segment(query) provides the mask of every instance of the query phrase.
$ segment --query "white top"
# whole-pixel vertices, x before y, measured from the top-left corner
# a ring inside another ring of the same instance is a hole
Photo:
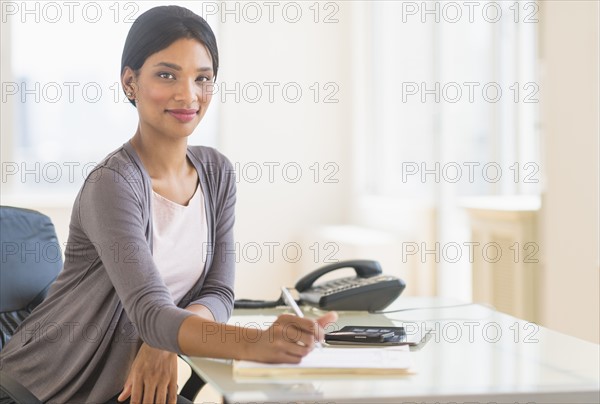
[[[187,206],[180,205],[160,195],[153,191],[152,209],[153,229],[153,257],[158,269],[176,305],[198,280],[203,272],[206,258],[206,249],[202,247],[207,243],[208,232],[203,192],[199,184]]]

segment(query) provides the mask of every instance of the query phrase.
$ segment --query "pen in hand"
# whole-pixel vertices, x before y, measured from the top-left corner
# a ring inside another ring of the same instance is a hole
[[[282,296],[284,301],[287,306],[291,307],[291,308],[298,317],[303,318],[304,318],[304,314],[303,313],[291,295],[289,291],[286,287],[281,288],[282,292]],[[316,341],[315,344],[317,348],[322,348],[322,344],[318,341]]]

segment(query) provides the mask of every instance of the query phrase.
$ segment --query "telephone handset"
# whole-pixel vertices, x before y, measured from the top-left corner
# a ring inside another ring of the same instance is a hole
[[[296,283],[295,288],[299,293],[301,303],[307,304],[327,310],[364,310],[373,311],[382,310],[390,304],[401,294],[405,287],[405,283],[401,279],[388,275],[383,275],[381,267],[377,261],[367,260],[349,260],[328,265],[306,275]],[[356,276],[340,278],[313,286],[316,280],[326,274],[342,268],[354,268]]]

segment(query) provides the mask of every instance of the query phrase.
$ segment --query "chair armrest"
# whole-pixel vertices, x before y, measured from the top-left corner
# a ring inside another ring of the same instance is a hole
[[[36,397],[26,388],[10,376],[5,372],[0,371],[0,389],[13,400],[18,404],[42,404],[42,402]]]
[[[195,371],[193,367],[190,364],[186,356],[180,355],[178,356],[183,360],[190,366],[191,370],[191,374],[179,394],[189,400],[193,402],[201,389],[203,388],[206,383]]]

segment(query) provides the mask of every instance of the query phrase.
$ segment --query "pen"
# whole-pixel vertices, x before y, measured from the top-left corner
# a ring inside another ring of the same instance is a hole
[[[282,292],[282,296],[284,301],[287,306],[291,307],[294,312],[298,317],[303,318],[304,318],[304,314],[303,313],[295,301],[286,287],[281,288]],[[318,348],[322,348],[322,344],[318,341],[316,341],[316,345]]]

